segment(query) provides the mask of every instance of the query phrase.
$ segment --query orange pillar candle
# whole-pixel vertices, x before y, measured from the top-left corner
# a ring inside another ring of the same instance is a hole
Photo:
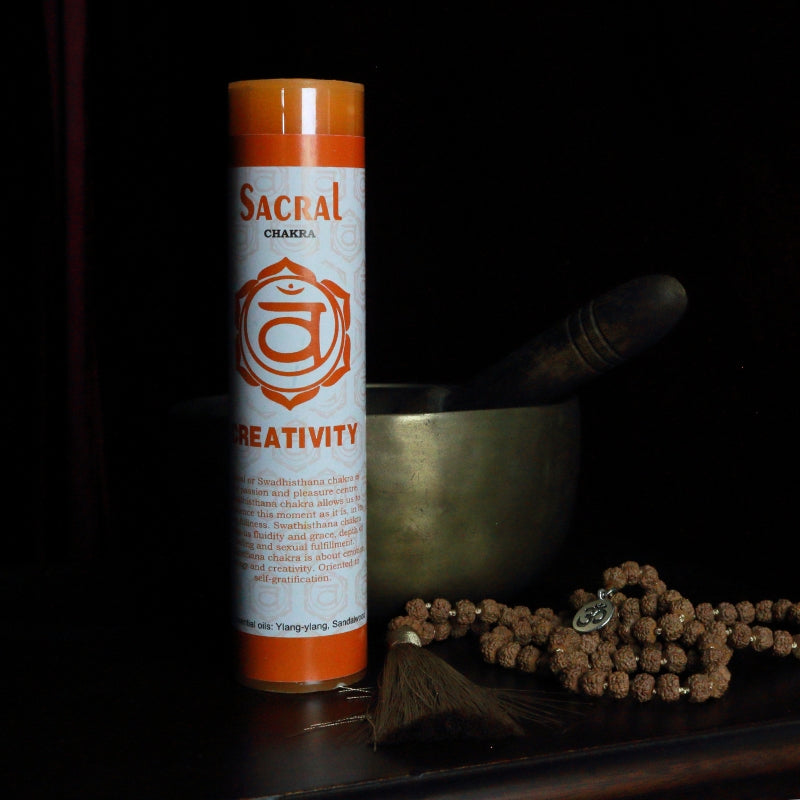
[[[367,651],[365,255],[364,241],[365,175],[363,85],[332,80],[276,79],[235,82],[229,85],[230,179],[230,248],[232,369],[230,374],[232,584],[238,679],[248,686],[267,691],[302,692],[325,690],[357,682],[365,675]]]

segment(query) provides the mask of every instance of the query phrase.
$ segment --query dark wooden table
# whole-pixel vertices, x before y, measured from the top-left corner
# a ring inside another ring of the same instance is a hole
[[[49,618],[35,601],[15,605],[15,623],[6,625],[5,667],[12,667],[4,683],[4,777],[13,798],[208,798],[212,800],[291,797],[474,798],[704,798],[783,800],[800,797],[800,660],[734,655],[732,687],[722,700],[702,704],[585,703],[563,729],[533,726],[525,737],[501,741],[407,744],[375,750],[362,739],[363,729],[354,724],[303,733],[307,725],[339,719],[362,707],[335,693],[307,695],[262,694],[240,686],[231,677],[224,626],[187,604],[175,619],[168,603],[154,616],[124,618],[115,625],[58,595],[57,582],[44,576],[24,580],[28,596],[48,600]],[[477,682],[489,685],[531,687],[531,678],[480,663],[472,638],[438,645],[436,652]],[[373,685],[382,659],[382,632],[371,630],[371,669],[365,685]],[[103,587],[81,586],[85,600],[101,604]]]

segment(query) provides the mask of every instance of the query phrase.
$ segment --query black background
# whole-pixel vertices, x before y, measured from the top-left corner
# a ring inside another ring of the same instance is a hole
[[[636,275],[659,272],[678,277],[690,298],[687,314],[666,340],[582,389],[583,459],[578,512],[560,567],[591,577],[627,557],[659,566],[671,586],[689,578],[722,588],[723,599],[798,596],[796,367],[800,237],[796,57],[799,18],[797,3],[565,3],[466,5],[451,3],[249,3],[238,0],[214,7],[178,3],[88,3],[87,48],[90,306],[98,362],[111,514],[104,557],[131,574],[130,592],[139,608],[162,605],[179,545],[174,518],[189,514],[162,471],[172,454],[195,447],[169,418],[176,403],[227,391],[225,192],[227,82],[269,76],[331,78],[365,83],[367,154],[367,334],[369,381],[459,381],[515,348],[585,301]],[[47,122],[40,97],[45,77],[37,17],[31,12],[15,29],[12,102],[25,107],[9,163],[14,208],[5,242],[40,236],[48,201],[37,192],[35,153]],[[21,356],[11,362],[10,389],[18,397],[7,417],[13,464],[52,458],[55,441],[37,451],[23,435],[25,387],[37,379],[34,362]],[[7,255],[9,333],[17,354],[24,345],[31,277],[40,271],[30,247],[16,260]],[[52,503],[56,487],[30,486],[23,468],[6,483],[24,515]],[[23,529],[7,537],[7,563],[34,561]],[[40,562],[58,549],[46,543],[38,548]],[[198,543],[199,550],[217,553],[217,541]]]

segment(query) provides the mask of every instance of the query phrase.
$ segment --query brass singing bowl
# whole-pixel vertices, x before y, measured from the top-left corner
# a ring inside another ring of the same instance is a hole
[[[445,388],[404,384],[371,384],[367,391],[367,520],[368,608],[371,619],[402,615],[405,601],[418,597],[430,601],[438,597],[479,601],[487,597],[512,598],[525,592],[551,563],[564,541],[572,516],[579,468],[580,418],[577,396],[554,404],[515,408],[438,412],[437,399]]]

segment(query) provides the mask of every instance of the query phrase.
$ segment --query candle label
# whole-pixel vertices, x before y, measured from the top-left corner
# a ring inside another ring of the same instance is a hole
[[[231,397],[234,626],[248,634],[293,638],[343,633],[366,624],[366,367],[365,342],[364,169],[348,167],[270,166],[237,166],[231,169],[232,368]]]

